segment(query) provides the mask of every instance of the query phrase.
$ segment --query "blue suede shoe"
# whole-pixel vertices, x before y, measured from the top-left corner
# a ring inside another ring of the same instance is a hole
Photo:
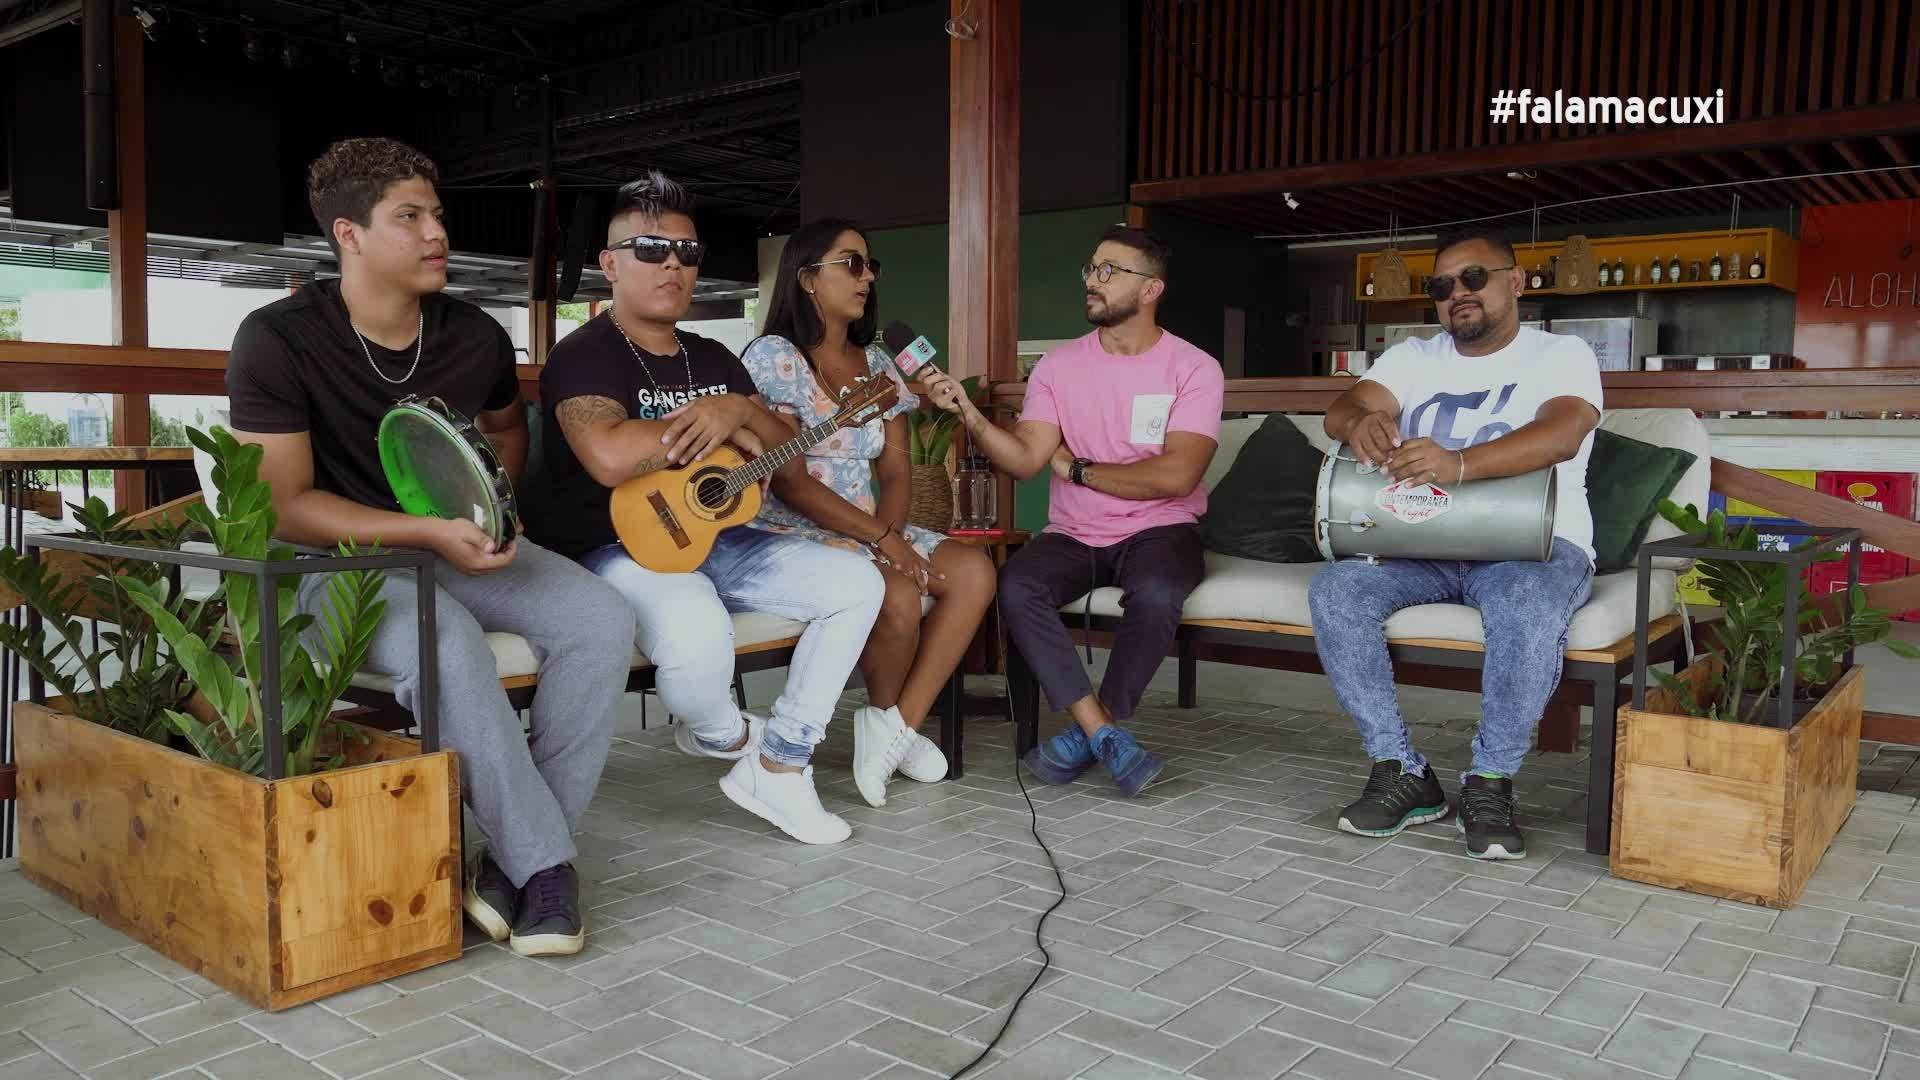
[[[1070,722],[1061,732],[1035,746],[1022,759],[1031,773],[1042,782],[1057,785],[1071,783],[1095,762],[1095,757],[1088,740],[1077,724]]]
[[[1098,732],[1092,741],[1093,753],[1106,765],[1116,785],[1129,797],[1135,796],[1152,782],[1166,766],[1164,760],[1144,750],[1130,733],[1115,725],[1109,725]]]

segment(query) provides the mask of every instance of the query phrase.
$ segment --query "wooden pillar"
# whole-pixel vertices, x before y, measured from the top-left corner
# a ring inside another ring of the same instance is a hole
[[[544,177],[533,184],[536,193],[535,232],[528,264],[529,300],[529,361],[534,364],[544,364],[555,342],[557,334],[557,308],[555,296],[555,271],[554,242],[556,215],[554,204],[556,193],[552,179]]]
[[[554,300],[549,299],[540,301],[529,301],[530,326],[529,331],[529,361],[534,364],[544,364],[555,342],[557,335],[557,316]]]
[[[953,36],[950,48],[950,185],[948,370],[957,377],[983,374],[996,381],[1017,380],[1020,51],[1020,0],[950,0],[951,14],[974,28],[972,37]]]
[[[108,211],[111,301],[114,345],[143,348],[149,345],[147,283],[147,211],[145,135],[144,35],[137,19],[123,13],[114,17],[115,127],[118,192],[117,209]],[[144,394],[124,393],[113,396],[112,440],[116,445],[145,446],[151,442],[150,399]],[[142,470],[117,470],[114,483],[117,509],[131,512],[146,509],[146,476]]]

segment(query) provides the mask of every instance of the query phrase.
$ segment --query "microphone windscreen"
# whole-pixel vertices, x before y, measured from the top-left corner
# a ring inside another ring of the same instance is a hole
[[[903,322],[895,321],[887,325],[882,332],[882,339],[889,353],[896,356],[905,350],[918,336],[913,329]]]

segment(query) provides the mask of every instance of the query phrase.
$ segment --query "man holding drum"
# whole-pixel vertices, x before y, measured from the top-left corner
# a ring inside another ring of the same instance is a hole
[[[436,396],[485,433],[511,479],[524,467],[529,436],[511,342],[501,325],[473,305],[444,296],[448,245],[430,159],[389,139],[350,139],[332,145],[310,168],[307,193],[318,224],[337,255],[341,274],[251,313],[236,333],[226,372],[235,438],[263,446],[261,475],[270,485],[281,540],[329,548],[340,542],[431,548],[440,558],[435,568],[439,725],[447,746],[460,754],[463,795],[490,844],[475,871],[466,875],[465,908],[478,926],[522,955],[576,954],[584,941],[572,831],[599,784],[631,658],[633,615],[616,592],[571,561],[519,538],[500,546],[471,520],[402,514],[375,447],[384,415],[405,395]],[[417,590],[411,574],[395,572],[381,590],[387,611],[363,666],[393,676],[397,701],[411,710],[418,689]],[[521,634],[542,659],[531,743],[503,691],[485,631]],[[325,609],[328,576],[302,577],[298,605],[315,615]]]
[[[1479,609],[1484,627],[1483,708],[1459,802],[1459,826],[1474,858],[1515,859],[1525,856],[1524,839],[1514,823],[1512,778],[1521,765],[1548,699],[1559,682],[1568,621],[1589,597],[1593,572],[1592,525],[1585,484],[1588,457],[1603,405],[1597,359],[1582,339],[1520,327],[1517,304],[1525,280],[1509,241],[1493,230],[1472,227],[1441,239],[1428,289],[1447,334],[1397,344],[1327,410],[1325,432],[1365,465],[1381,467],[1380,482],[1429,496],[1446,493],[1466,503],[1475,481],[1556,469],[1552,546],[1546,562],[1347,558],[1330,563],[1317,575],[1309,594],[1317,650],[1342,706],[1353,716],[1374,766],[1360,799],[1342,809],[1339,828],[1365,836],[1390,836],[1410,825],[1442,819],[1452,810],[1433,769],[1415,748],[1399,709],[1383,624],[1401,608],[1432,603],[1466,604]],[[1432,498],[1408,513],[1431,513]]]

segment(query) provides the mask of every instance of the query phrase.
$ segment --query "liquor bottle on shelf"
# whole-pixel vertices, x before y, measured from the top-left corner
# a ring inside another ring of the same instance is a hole
[[[1751,260],[1747,266],[1746,273],[1748,278],[1756,280],[1764,276],[1765,270],[1760,252],[1757,248]]]
[[[1364,295],[1371,297],[1375,295],[1376,289],[1373,273],[1369,272],[1364,288]]]
[[[1558,255],[1553,255],[1550,260],[1546,281],[1547,288],[1554,288],[1558,286]]]
[[[1723,263],[1720,253],[1716,251],[1713,256],[1709,269],[1710,280],[1718,281],[1722,280],[1724,272]]]
[[[1601,287],[1609,286],[1612,282],[1612,274],[1610,265],[1603,260],[1599,263],[1597,284]]]
[[[1696,259],[1689,262],[1687,276],[1687,280],[1691,282],[1697,282],[1701,280],[1701,263]]]
[[[1541,289],[1545,288],[1545,280],[1540,266],[1537,262],[1528,278],[1528,286],[1533,289]]]
[[[1642,284],[1641,268],[1637,263],[1633,268],[1633,283],[1635,286]]]
[[[1649,280],[1651,284],[1658,284],[1662,283],[1664,271],[1663,265],[1656,255],[1651,262],[1649,273]]]
[[[1612,283],[1617,286],[1626,284],[1626,269],[1623,259],[1617,255],[1614,265],[1612,279]],[[1636,266],[1634,270],[1635,278],[1635,283],[1638,283],[1639,268]]]
[[[1668,283],[1679,283],[1682,279],[1681,275],[1682,269],[1680,259],[1676,252],[1672,257],[1668,267]]]

